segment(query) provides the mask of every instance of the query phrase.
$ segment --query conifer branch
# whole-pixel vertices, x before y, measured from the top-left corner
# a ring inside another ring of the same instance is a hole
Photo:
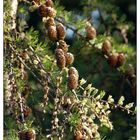
[[[90,41],[86,40],[86,38],[77,31],[79,30],[72,28],[72,27],[67,24],[69,23],[65,23],[67,22],[61,20],[57,17],[56,16],[55,20],[60,23],[61,23],[67,28],[71,30],[76,34],[83,40],[84,40],[91,46],[96,49],[100,51],[101,50],[96,47],[95,48],[95,44],[92,44]]]
[[[38,82],[44,87],[44,86],[41,81],[37,76],[31,69],[31,68],[26,65],[22,60],[21,58],[15,50],[11,44],[10,47],[17,57],[20,62],[28,69]]]

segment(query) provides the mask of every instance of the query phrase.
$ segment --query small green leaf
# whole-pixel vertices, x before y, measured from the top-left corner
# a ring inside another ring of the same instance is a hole
[[[101,91],[100,94],[100,98],[102,99],[105,95],[105,91]]]
[[[126,107],[124,108],[128,109],[132,108],[134,104],[135,103],[130,103],[124,106]]]
[[[80,81],[80,86],[84,85],[86,82],[86,81],[83,77]]]
[[[125,100],[124,96],[121,96],[118,102],[118,105],[121,105],[119,106],[123,105],[124,100]]]
[[[114,98],[113,100],[112,95],[109,95],[108,99],[108,103],[114,103]]]

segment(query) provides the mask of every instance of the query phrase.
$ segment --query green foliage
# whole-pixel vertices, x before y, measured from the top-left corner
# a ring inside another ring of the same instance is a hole
[[[4,3],[4,56],[5,60],[4,67],[4,86],[5,98],[4,105],[6,111],[4,115],[4,140],[18,140],[18,132],[21,131],[33,129],[36,131],[36,139],[41,140],[50,139],[63,139],[72,140],[77,131],[81,132],[85,135],[84,139],[97,139],[95,140],[105,139],[117,140],[126,139],[135,140],[136,110],[135,95],[136,79],[135,71],[136,63],[136,53],[135,42],[130,40],[134,37],[132,36],[127,37],[127,35],[135,30],[134,22],[129,19],[127,14],[120,10],[122,8],[115,5],[115,2],[105,0],[101,1],[84,0],[79,2],[79,9],[72,9],[68,11],[66,6],[57,1],[54,2],[54,7],[57,12],[57,16],[55,18],[55,23],[62,22],[66,27],[66,32],[69,28],[74,34],[69,41],[69,37],[65,38],[65,40],[69,45],[69,51],[74,54],[75,61],[73,65],[77,68],[79,75],[78,88],[71,90],[68,87],[68,72],[71,65],[61,70],[57,67],[54,50],[56,47],[56,42],[50,41],[46,31],[45,25],[40,18],[37,9],[33,10],[33,14],[29,10],[31,5],[25,2],[19,1],[19,4],[17,12],[17,28],[14,32],[10,30],[9,22],[10,18],[9,13],[11,9],[7,8],[10,4],[10,0]],[[126,57],[125,62],[122,66],[115,68],[110,67],[107,56],[102,53],[102,44],[106,39],[110,40],[112,47],[112,53],[116,52],[125,54]],[[87,40],[86,35],[87,20],[96,28],[97,33],[97,37],[91,40]],[[92,17],[92,12],[99,12],[98,22],[94,22],[94,17]],[[39,21],[35,23],[30,20],[38,17]],[[26,112],[28,108],[32,109]],[[68,32],[66,36],[70,36]]]

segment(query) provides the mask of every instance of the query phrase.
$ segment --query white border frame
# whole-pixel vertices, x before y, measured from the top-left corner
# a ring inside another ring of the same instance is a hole
[[[3,0],[0,0],[0,59],[1,57],[0,62],[0,110],[1,114],[0,119],[0,140],[3,140]]]
[[[3,140],[3,110],[4,112],[3,107],[3,0],[0,0],[0,53],[1,57],[0,62],[0,110],[1,114],[0,121],[0,140]],[[140,53],[139,55],[140,51],[140,38],[139,40],[140,34],[140,16],[139,18],[140,14],[140,11],[138,9],[140,9],[140,0],[137,0],[137,127],[138,129],[140,126],[140,112],[139,114],[140,110],[140,93],[138,93],[139,90],[140,92],[140,84],[139,86],[140,78]],[[137,129],[137,140],[140,140],[140,134]]]
[[[135,139],[140,140],[140,133],[138,131],[139,126],[140,128],[140,93],[139,95],[140,87],[140,83],[139,85],[140,79],[140,53],[139,55],[140,51],[140,38],[139,40],[140,34],[140,16],[139,18],[140,14],[140,10],[139,12],[140,6],[140,0],[137,0],[137,4],[136,2],[137,6],[137,14],[136,12],[137,16],[137,37],[136,35],[137,39],[137,76],[136,74],[137,78],[137,138]]]

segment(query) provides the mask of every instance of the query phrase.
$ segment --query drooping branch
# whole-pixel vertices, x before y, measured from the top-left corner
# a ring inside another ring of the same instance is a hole
[[[113,109],[121,109],[123,111],[127,111],[133,115],[137,114],[136,113],[135,111],[125,108],[125,106],[113,103],[106,101],[108,100],[100,99],[100,102],[108,104],[111,106],[112,106]],[[96,103],[96,100],[94,96],[95,95],[91,96],[93,95],[85,97],[92,100],[94,100]],[[76,95],[80,98],[84,98],[84,95]],[[80,86],[78,87],[84,91],[84,88]]]

